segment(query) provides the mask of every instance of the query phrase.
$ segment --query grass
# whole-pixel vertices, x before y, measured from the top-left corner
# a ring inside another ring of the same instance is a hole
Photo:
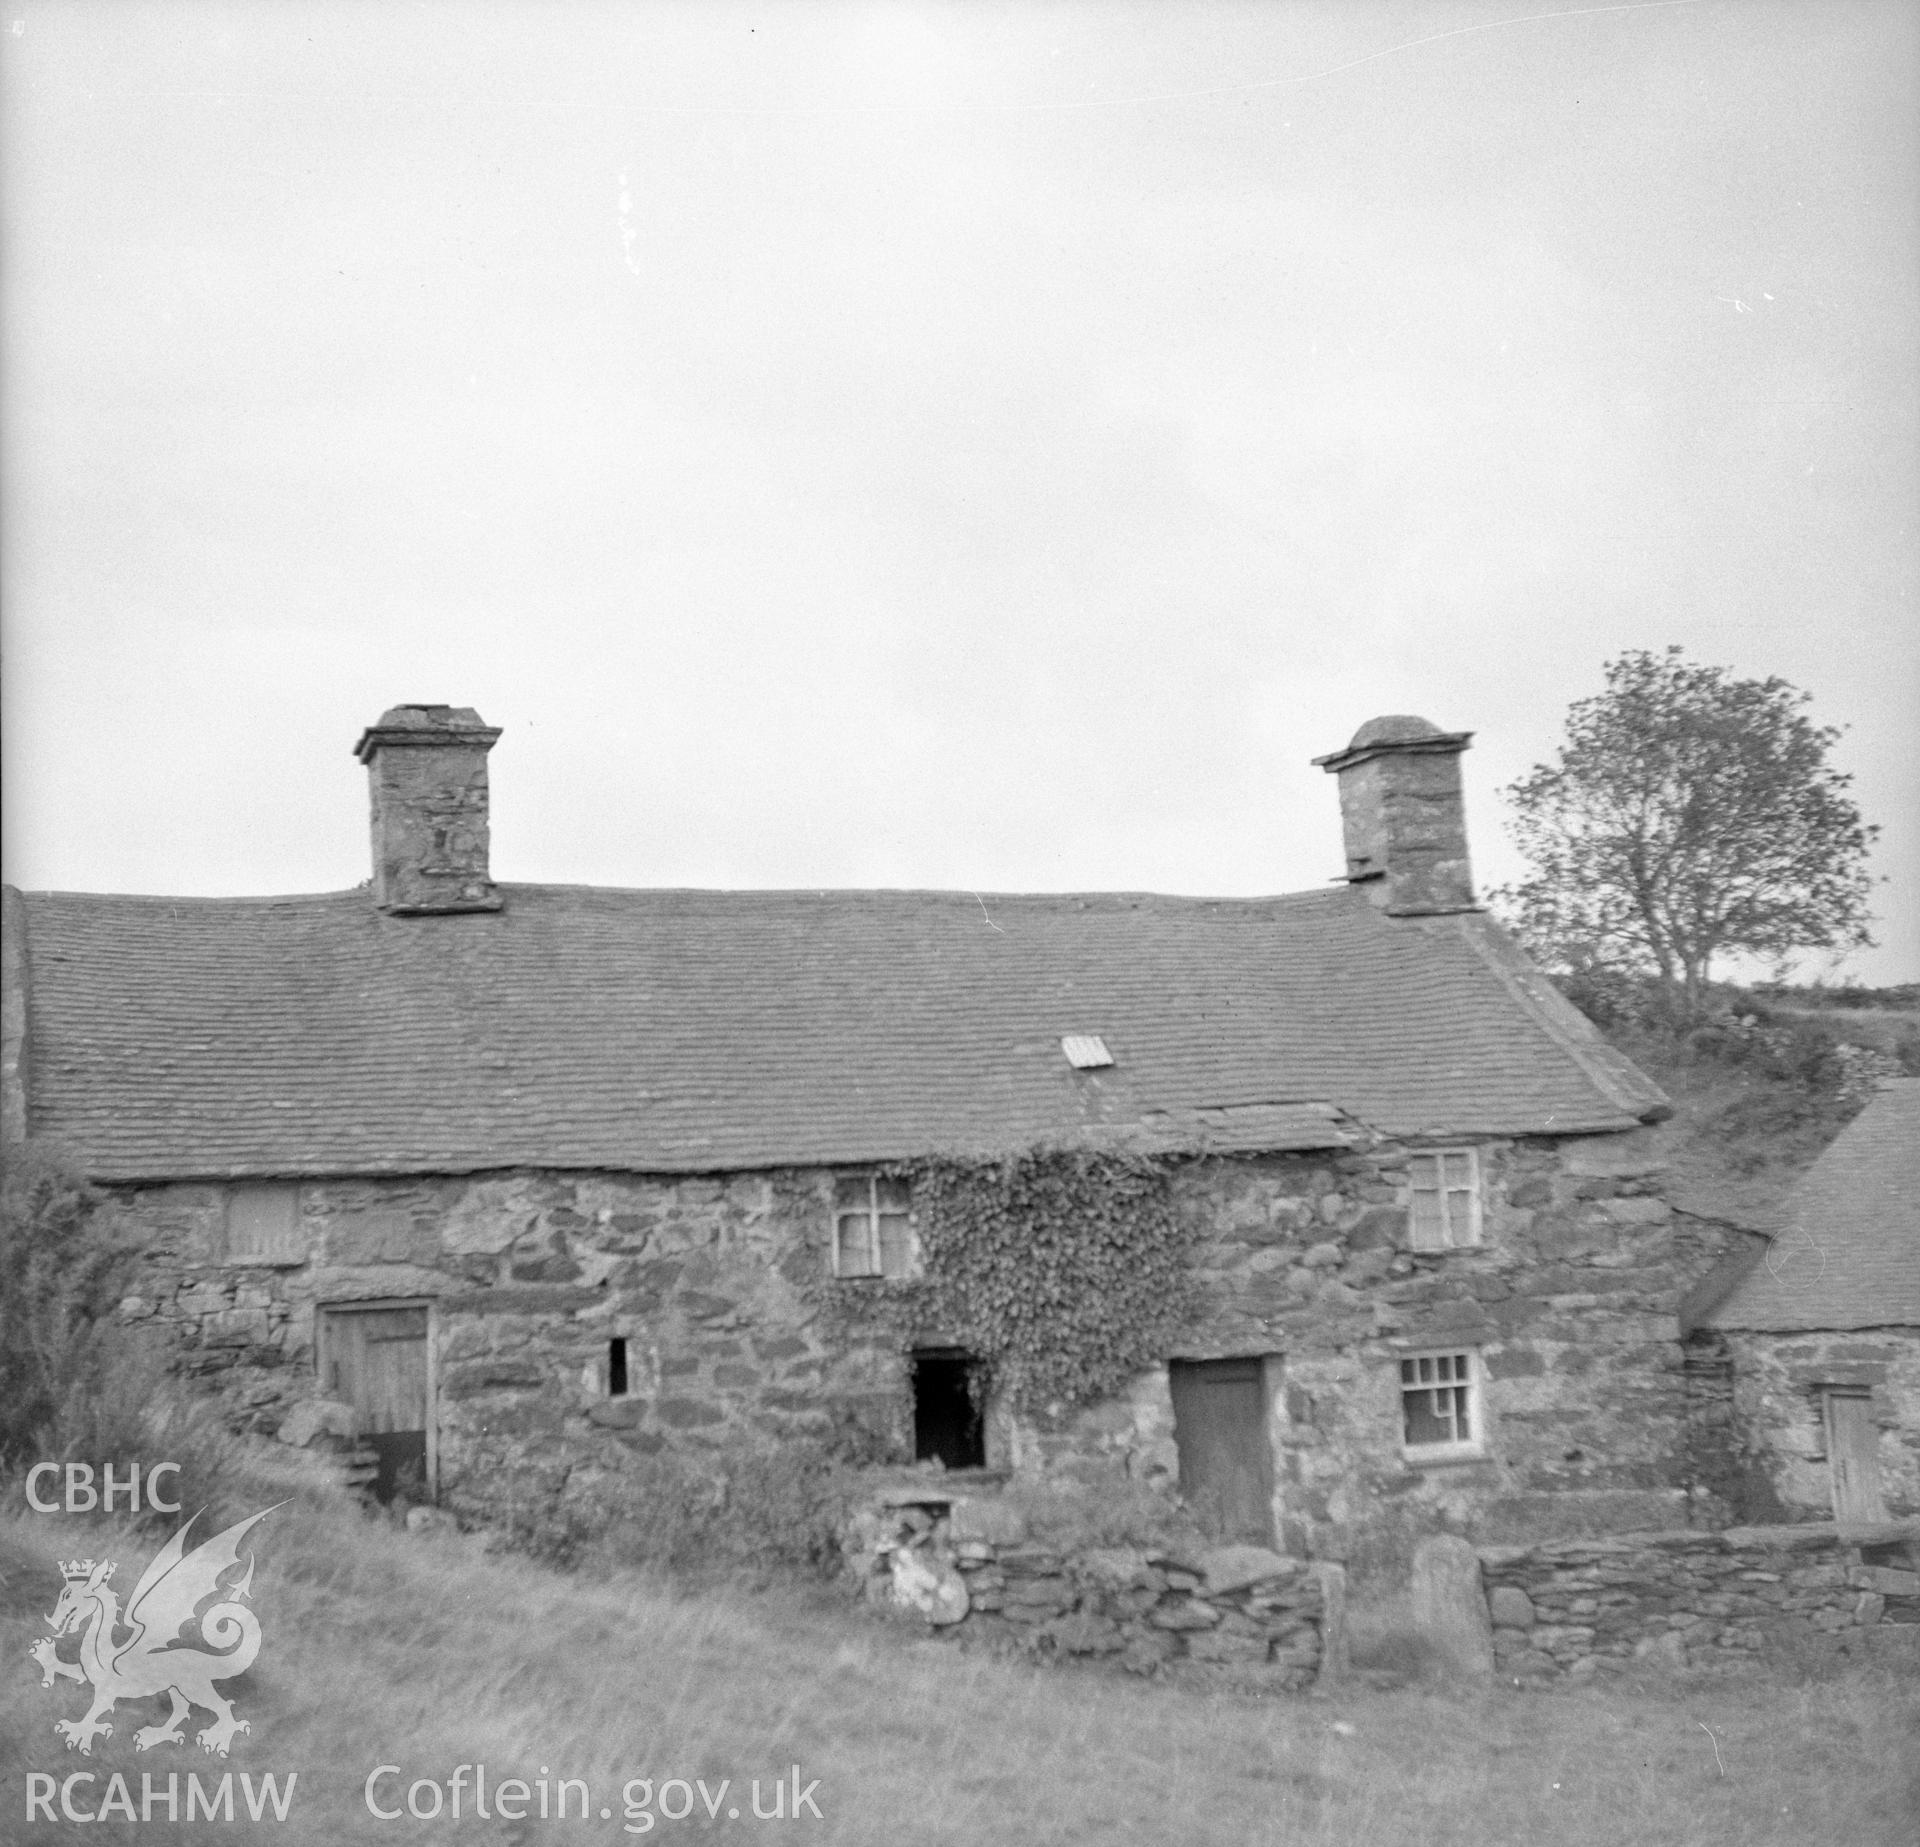
[[[64,1750],[51,1727],[84,1703],[71,1682],[45,1692],[26,1654],[59,1587],[55,1555],[108,1553],[130,1580],[156,1543],[59,1515],[0,1519],[0,1839],[69,1840],[71,1824],[23,1823],[26,1772],[96,1771],[77,1799],[98,1803],[110,1771],[157,1771],[300,1773],[288,1821],[140,1828],[136,1839],[281,1842],[624,1840],[619,1789],[628,1778],[730,1780],[719,1823],[659,1821],[653,1836],[789,1837],[853,1843],[1205,1843],[1641,1847],[1910,1847],[1920,1835],[1920,1682],[1877,1667],[1806,1685],[1781,1677],[1630,1682],[1551,1693],[1447,1686],[1418,1655],[1376,1632],[1367,1646],[1420,1680],[1398,1686],[1360,1684],[1334,1699],[1251,1698],[1001,1660],[858,1614],[836,1593],[710,1591],[692,1597],[636,1576],[569,1577],[456,1537],[412,1538],[309,1493],[265,1526],[253,1596],[266,1636],[260,1662],[227,1688],[254,1728],[223,1762],[186,1745],[135,1756],[131,1732],[156,1714],[123,1707],[114,1734],[86,1760]],[[478,1760],[500,1778],[583,1777],[610,1821],[376,1821],[362,1803],[362,1780],[379,1763],[404,1766],[384,1794]],[[742,1795],[799,1764],[824,1819],[756,1824]]]
[[[1867,1092],[1835,1088],[1835,1071],[1821,1066],[1823,1046],[1866,1047],[1911,1070],[1920,1065],[1920,1016],[1908,1009],[1791,1008],[1770,995],[1764,1004],[1734,988],[1720,996],[1730,1017],[1756,1008],[1791,1041],[1775,1056],[1756,1055],[1722,1030],[1676,1030],[1655,1016],[1610,1019],[1606,1036],[1664,1088],[1675,1107],[1668,1192],[1675,1203],[1702,1216],[1758,1226],[1773,1222],[1789,1189],[1865,1102]]]
[[[1897,1057],[1904,1046],[1920,1037],[1920,1013],[1910,1004],[1903,1007],[1834,1007],[1810,1008],[1782,1005],[1775,1010],[1788,1017],[1813,1019],[1828,1025],[1838,1036],[1851,1043],[1866,1046]]]

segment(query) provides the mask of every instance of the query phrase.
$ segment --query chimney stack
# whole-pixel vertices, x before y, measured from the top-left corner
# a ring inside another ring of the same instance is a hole
[[[1459,757],[1471,742],[1472,732],[1446,734],[1424,718],[1402,715],[1374,718],[1361,726],[1346,749],[1313,760],[1338,778],[1349,883],[1367,885],[1369,898],[1391,915],[1437,914],[1476,909],[1466,837]]]
[[[354,753],[370,772],[374,903],[395,915],[425,915],[500,910],[503,901],[490,879],[487,756],[501,732],[484,724],[474,709],[415,704],[393,707],[362,734]]]

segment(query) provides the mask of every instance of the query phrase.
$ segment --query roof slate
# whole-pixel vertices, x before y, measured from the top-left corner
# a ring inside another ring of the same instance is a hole
[[[1104,1135],[1151,1147],[1337,1147],[1359,1124],[1393,1135],[1581,1133],[1623,1128],[1664,1106],[1659,1092],[1558,996],[1484,914],[1389,919],[1350,887],[1267,899],[1215,900],[1127,894],[1008,896],[972,893],[628,890],[505,884],[499,914],[384,916],[365,892],[239,900],[28,893],[23,901],[30,994],[28,1092],[32,1131],[62,1140],[101,1179],[459,1171],[526,1166],[673,1172],[868,1161]],[[1076,1072],[1060,1050],[1067,1034],[1099,1034],[1117,1063]]]
[[[1920,1079],[1902,1079],[1886,1084],[1813,1164],[1789,1194],[1784,1226],[1717,1305],[1694,1319],[1698,1325],[1747,1330],[1806,1331],[1920,1325]]]

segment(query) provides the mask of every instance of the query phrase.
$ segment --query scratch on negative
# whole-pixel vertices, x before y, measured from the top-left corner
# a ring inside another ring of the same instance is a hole
[[[1764,1257],[1765,1267],[1775,1279],[1784,1279],[1794,1237],[1804,1240],[1820,1259],[1820,1267],[1811,1281],[1817,1283],[1823,1277],[1827,1263],[1827,1253],[1822,1245],[1805,1226],[1795,1226],[1789,1234],[1770,1237]],[[1781,1263],[1775,1264],[1775,1252],[1781,1252]]]
[[[1711,1729],[1702,1722],[1696,1721],[1702,1730],[1706,1731],[1713,1746],[1716,1762],[1720,1775],[1723,1779],[1726,1774],[1717,1739]]]
[[[1005,934],[1001,926],[994,922],[987,910],[984,900],[978,892],[973,892],[974,896],[982,911],[983,917],[990,928],[1000,933]]]

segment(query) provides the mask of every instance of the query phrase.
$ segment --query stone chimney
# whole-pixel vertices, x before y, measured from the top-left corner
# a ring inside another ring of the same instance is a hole
[[[1476,909],[1465,827],[1459,756],[1469,745],[1473,733],[1446,734],[1421,717],[1385,716],[1363,723],[1346,749],[1313,760],[1338,777],[1348,881],[1367,886],[1370,899],[1392,915],[1434,914]]]
[[[486,756],[501,733],[470,708],[416,704],[393,707],[363,733],[353,753],[368,766],[371,787],[372,889],[376,905],[394,915],[417,915],[500,910],[503,901],[489,877],[489,806]]]

